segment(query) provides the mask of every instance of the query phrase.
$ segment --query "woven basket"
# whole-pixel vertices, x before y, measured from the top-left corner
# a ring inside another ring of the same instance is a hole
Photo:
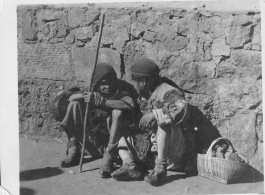
[[[209,178],[222,183],[227,184],[231,183],[242,176],[246,171],[248,168],[248,163],[247,159],[243,156],[237,153],[239,157],[245,161],[247,163],[241,163],[234,161],[220,158],[212,157],[212,148],[217,142],[221,140],[225,140],[229,145],[232,150],[232,152],[236,152],[235,151],[231,143],[228,139],[223,138],[219,138],[215,140],[214,140],[208,150],[206,154],[198,154],[197,162],[198,174],[201,176]]]

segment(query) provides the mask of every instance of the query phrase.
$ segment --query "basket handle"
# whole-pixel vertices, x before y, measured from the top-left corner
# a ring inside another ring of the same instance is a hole
[[[212,171],[212,166],[211,162],[212,158],[212,148],[214,145],[215,144],[219,141],[221,140],[225,140],[232,149],[234,153],[235,151],[232,145],[232,144],[228,139],[221,137],[220,137],[218,138],[212,142],[205,156],[205,158],[207,162],[207,164],[208,170],[211,174],[213,170]]]
[[[219,141],[221,140],[225,140],[232,149],[233,152],[235,152],[235,149],[234,149],[232,144],[228,139],[221,137],[219,138],[218,138],[212,142],[205,156],[205,157],[207,160],[211,160],[212,156],[212,148],[214,145],[215,144]]]

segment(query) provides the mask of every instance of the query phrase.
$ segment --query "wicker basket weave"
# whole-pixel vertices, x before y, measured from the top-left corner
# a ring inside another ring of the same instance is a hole
[[[239,157],[243,159],[246,163],[241,163],[234,161],[220,158],[212,157],[212,148],[217,142],[221,140],[225,140],[229,145],[233,152],[235,152],[235,151],[231,143],[228,139],[223,138],[219,138],[215,140],[214,140],[208,150],[206,154],[198,154],[197,162],[198,174],[205,177],[209,178],[222,183],[227,184],[231,183],[242,176],[246,171],[248,168],[248,163],[247,159],[243,156],[237,153]]]

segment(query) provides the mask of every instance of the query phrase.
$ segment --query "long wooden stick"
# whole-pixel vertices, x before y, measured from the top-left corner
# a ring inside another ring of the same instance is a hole
[[[105,16],[104,12],[102,15],[100,28],[100,32],[98,40],[96,55],[95,62],[93,67],[91,76],[90,81],[90,85],[88,91],[93,93],[93,88],[92,83],[95,70],[97,64],[99,51],[100,45],[103,29],[104,22]],[[86,108],[84,121],[83,138],[83,144],[81,156],[80,161],[80,173],[82,172],[82,168],[84,155],[85,151],[86,137],[87,131],[86,133],[87,125],[88,112],[90,109],[90,104],[88,103],[86,103]]]

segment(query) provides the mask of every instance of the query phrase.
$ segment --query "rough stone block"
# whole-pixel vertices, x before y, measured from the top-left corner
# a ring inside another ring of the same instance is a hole
[[[91,39],[92,39],[94,33],[93,30],[92,26],[88,26],[90,27],[81,27],[73,30],[72,32],[76,39],[86,42]]]
[[[178,51],[184,48],[188,45],[189,39],[185,37],[179,36],[175,37],[172,41],[171,39],[167,39],[167,40],[164,44],[170,52],[173,52]]]
[[[156,23],[160,21],[160,22],[164,22],[162,21],[161,20],[161,15],[156,15],[156,12],[152,10],[147,10],[149,11],[137,13],[137,17],[136,20],[140,23],[141,23],[145,26],[147,30],[151,30],[156,24]]]
[[[262,47],[261,49],[261,44],[257,43],[253,43],[251,47],[252,50],[256,50],[261,51]]]
[[[231,97],[232,96],[238,99],[240,99],[245,95],[251,94],[250,93],[252,88],[256,89],[255,88],[255,80],[248,78],[241,79],[237,78],[236,78],[231,81],[230,79],[224,86],[221,86],[225,83],[219,81],[219,80],[216,81],[218,86],[219,94],[220,98],[225,102],[229,102],[229,100]]]
[[[210,62],[204,62],[198,63],[198,77],[206,77],[213,78],[215,75],[216,64],[212,61],[208,61]]]
[[[149,42],[154,42],[156,35],[156,33],[148,31],[147,30],[144,34],[143,39]]]
[[[231,31],[231,27],[233,23],[233,16],[231,15],[226,15],[224,18],[214,17],[216,23],[212,23],[213,28],[214,30],[213,29],[213,34],[214,38],[217,38],[223,35],[229,35],[230,31]]]
[[[261,98],[258,97],[256,93],[249,93],[248,95],[242,97],[242,99],[241,99],[238,107],[243,110],[245,111],[249,110],[253,110],[258,106],[260,105],[262,101]],[[255,89],[253,85],[252,87]],[[252,90],[254,91],[256,92],[256,90]]]
[[[90,9],[83,7],[70,7],[68,11],[68,16],[69,26],[73,28],[74,28],[82,26],[87,26],[91,25],[94,21],[98,20],[100,15],[100,11],[97,9]]]
[[[230,63],[231,63],[238,67],[236,72],[239,76],[243,78],[246,77],[250,77],[257,78],[260,76],[261,70],[261,54],[259,51],[243,50],[234,50],[231,52]]]
[[[85,42],[78,40],[75,42],[75,46],[78,48],[83,47],[85,46]]]
[[[139,22],[135,22],[131,24],[131,30],[130,32],[133,37],[139,38],[139,35],[143,32],[147,30],[146,26],[143,24]]]
[[[24,17],[26,13],[27,13],[30,8],[31,7],[26,6],[22,6],[18,5],[17,8],[17,25],[18,29],[22,29],[24,24],[23,23]]]
[[[222,56],[213,56],[212,59],[216,64],[217,65],[220,63],[223,58]]]
[[[30,8],[25,14],[24,12],[24,22],[23,29],[24,29],[22,33],[25,40],[28,41],[40,42],[52,40],[50,41],[53,43],[61,42],[59,38],[63,38],[69,33],[68,28],[67,13],[65,10],[61,11],[54,8],[48,9],[40,9],[41,7],[35,9],[34,8]]]
[[[121,51],[124,43],[129,40],[129,36],[128,34],[130,31],[130,22],[129,22],[131,19],[129,14],[125,12],[123,16],[122,13],[118,13],[114,11],[112,12],[108,12],[108,13],[106,16],[107,19],[106,19],[103,31],[101,43],[105,45],[110,45],[115,43],[115,47],[120,51]]]
[[[145,50],[145,54],[147,58],[152,59],[160,68],[161,69],[166,69],[169,65],[168,59],[172,56],[171,52],[168,51],[166,47],[162,44],[158,42],[157,42],[154,44],[152,44],[148,42],[144,42],[143,45]],[[171,62],[170,66],[172,64]]]
[[[66,42],[69,44],[73,44],[75,41],[75,36],[72,34],[68,35],[66,38]]]
[[[197,52],[197,43],[199,39],[196,35],[192,35],[192,33],[189,38],[190,38],[190,40],[187,47],[188,48],[188,52],[191,54],[193,54]]]
[[[67,16],[67,11],[65,10],[57,10],[54,8],[52,9],[39,9],[37,13],[35,14],[37,14],[37,18],[39,22],[46,23],[59,20],[63,23],[67,24],[68,23]]]
[[[212,17],[214,15],[210,12],[206,11],[200,11],[200,14],[207,17]]]
[[[30,41],[37,41],[38,37],[38,25],[36,17],[36,10],[28,10],[30,11],[26,12],[23,18],[23,23],[22,34],[24,39]]]
[[[178,34],[185,35],[183,36],[188,36],[190,33],[189,20],[185,17],[186,18],[182,18],[178,20],[176,20],[172,22],[172,26]]]
[[[250,50],[252,47],[251,43],[249,42],[245,44],[243,48],[244,49],[246,50]]]
[[[75,54],[74,59],[74,63],[76,76],[79,81],[84,81],[88,83],[89,84],[92,71],[92,69],[94,65],[96,54],[96,48],[78,48]],[[116,72],[118,77],[120,76],[120,69],[121,61],[119,53],[111,49],[107,48],[100,48],[99,50],[98,63],[102,62],[107,63],[113,66]]]
[[[198,72],[199,66],[197,62],[191,62],[190,59],[187,59],[180,56],[181,57],[176,58],[176,60],[170,67],[168,73],[169,78],[171,79],[184,89],[189,90],[196,93],[201,93],[205,94],[206,92],[206,88],[208,81],[209,83],[209,78],[207,77],[199,77],[202,76],[202,75],[201,71],[200,73]],[[203,74],[204,75],[207,72],[203,72]],[[213,62],[214,66],[216,65]]]
[[[230,56],[231,51],[229,45],[226,44],[226,41],[225,36],[221,36],[223,37],[220,37],[216,39],[214,39],[212,46],[211,54],[214,56]]]
[[[230,47],[235,48],[239,48],[243,47],[245,43],[249,42],[251,39],[252,34],[254,26],[252,23],[252,19],[250,17],[243,15],[244,16],[236,17],[234,18],[233,24],[231,28],[230,36],[228,37],[228,41],[230,45]]]
[[[252,45],[252,50],[257,50],[261,51],[261,25],[259,22],[257,26],[255,26],[253,34],[252,43],[251,41]]]
[[[54,21],[45,23],[43,27],[43,30],[39,33],[43,34],[42,39],[45,40],[50,41],[50,40],[54,43],[57,41],[51,39],[64,38],[68,33],[68,25],[67,25],[61,22],[63,21],[57,20],[59,21]]]
[[[171,40],[175,38],[176,37],[176,33],[173,28],[169,25],[162,26],[162,25],[158,23],[158,24],[155,25],[151,30],[152,32],[156,32],[157,33],[156,36],[156,40],[157,40],[161,42],[165,42],[167,40]],[[184,38],[186,38],[185,36]]]
[[[232,29],[229,38],[228,38],[230,46],[233,48],[240,48],[244,46],[244,44],[251,40],[251,37],[250,37],[252,29],[252,25],[250,25],[246,27],[238,26],[232,26]]]
[[[218,79],[220,77],[230,77],[234,75],[236,71],[236,66],[228,62],[224,62],[226,61],[223,62],[218,65],[217,71],[217,75]]]
[[[61,80],[65,80],[72,79],[73,74],[70,62],[70,58],[67,50],[59,44],[54,45],[48,44],[19,44],[18,49],[18,66],[19,78],[31,78]]]
[[[195,62],[196,61],[209,61],[212,59],[211,48],[212,43],[212,39],[209,34],[201,33],[200,33],[196,35],[191,35],[189,43],[187,48],[190,54],[193,54]]]
[[[251,113],[243,114],[238,113],[233,117],[232,117],[230,121],[230,125],[228,129],[228,135],[230,139],[230,140],[234,145],[235,149],[240,153],[248,157],[250,157],[250,155],[254,153],[257,148],[256,143],[257,145],[257,142],[255,130],[256,114],[252,112]],[[244,123],[241,122],[244,121]]]
[[[121,30],[119,34],[114,41],[113,44],[112,48],[116,49],[119,53],[123,53],[123,48],[125,45],[128,40],[129,42],[129,38],[130,39],[128,34],[127,29],[122,29],[124,30]]]
[[[248,66],[253,67],[255,65],[261,65],[261,53],[257,51],[253,51],[237,50],[233,50],[231,53],[231,63],[232,63],[237,66],[242,67]]]
[[[243,14],[241,15],[237,15],[235,16],[233,21],[233,25],[237,25],[246,26],[252,23],[253,22],[253,18],[252,17],[248,15]]]

